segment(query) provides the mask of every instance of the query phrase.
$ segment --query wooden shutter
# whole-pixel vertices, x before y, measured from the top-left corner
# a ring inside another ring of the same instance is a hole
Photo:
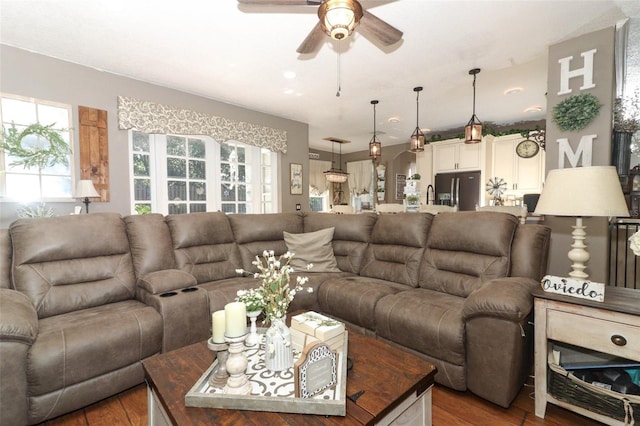
[[[108,130],[107,111],[86,107],[78,106],[80,131],[79,130],[80,162],[81,179],[91,179],[97,191],[100,195],[100,199],[94,201],[99,201],[106,202],[110,201],[109,180]]]

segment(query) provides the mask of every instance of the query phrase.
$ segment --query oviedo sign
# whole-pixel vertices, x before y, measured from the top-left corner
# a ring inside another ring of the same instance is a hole
[[[570,278],[547,275],[542,279],[541,283],[543,290],[547,292],[602,302],[604,301],[605,287],[604,283],[598,283]]]

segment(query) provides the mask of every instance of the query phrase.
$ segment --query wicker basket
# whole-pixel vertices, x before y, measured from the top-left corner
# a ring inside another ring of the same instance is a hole
[[[640,425],[640,396],[632,395],[625,395],[596,386],[581,380],[555,363],[549,362],[549,369],[548,392],[556,399],[617,420],[627,425]]]

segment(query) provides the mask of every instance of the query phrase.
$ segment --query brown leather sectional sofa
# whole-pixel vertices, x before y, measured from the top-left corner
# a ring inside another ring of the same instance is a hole
[[[503,407],[509,405],[526,379],[531,356],[532,291],[546,271],[550,231],[541,225],[521,225],[514,216],[492,212],[429,213],[335,215],[323,213],[300,214],[232,215],[209,213],[164,216],[156,214],[123,217],[110,213],[18,220],[0,235],[0,425],[33,424],[70,412],[143,382],[142,359],[208,338],[210,331],[210,314],[235,298],[237,290],[259,285],[252,277],[239,277],[235,269],[254,270],[251,262],[267,248],[278,255],[287,251],[282,231],[296,234],[334,228],[332,247],[340,272],[304,272],[315,292],[298,294],[289,310],[306,309],[319,311],[343,320],[354,329],[402,347],[433,362],[438,367],[437,382],[457,390],[468,390]]]

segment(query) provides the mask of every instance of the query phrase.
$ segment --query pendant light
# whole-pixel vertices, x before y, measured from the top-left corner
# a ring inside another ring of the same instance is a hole
[[[418,124],[419,118],[419,93],[424,89],[421,87],[416,87],[412,90],[416,93],[416,128],[411,136],[409,152],[420,152],[424,150],[425,137]]]
[[[341,168],[342,163],[341,158],[341,147],[343,143],[349,143],[349,141],[331,137],[323,139],[332,141],[332,165],[330,170],[324,172],[325,177],[328,182],[337,183],[343,183],[347,181],[349,173],[343,172]],[[340,144],[340,168],[336,170],[333,166],[334,162],[334,147],[335,143]]]
[[[481,70],[478,68],[474,68],[469,71],[469,75],[473,75],[473,113],[471,118],[467,124],[465,128],[465,144],[471,144],[480,143],[482,139],[482,124],[475,114],[476,76]]]
[[[374,161],[381,156],[381,143],[377,137],[376,132],[376,105],[380,102],[377,100],[371,100],[370,102],[373,106],[374,115],[373,128],[373,136],[369,144],[369,155]]]

